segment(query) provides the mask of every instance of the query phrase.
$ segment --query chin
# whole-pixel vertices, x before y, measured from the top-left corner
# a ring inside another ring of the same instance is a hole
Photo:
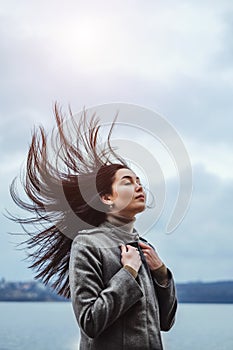
[[[146,205],[145,204],[143,205],[142,206],[137,208],[136,214],[143,212],[146,208]]]

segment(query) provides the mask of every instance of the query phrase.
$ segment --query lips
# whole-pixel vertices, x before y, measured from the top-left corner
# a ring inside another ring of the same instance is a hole
[[[134,198],[137,199],[141,199],[145,200],[145,196],[142,194],[139,195]]]

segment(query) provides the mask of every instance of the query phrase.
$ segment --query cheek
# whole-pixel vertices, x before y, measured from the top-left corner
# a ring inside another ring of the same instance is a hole
[[[134,192],[131,186],[119,186],[114,189],[114,197],[119,201],[130,201],[133,197]]]

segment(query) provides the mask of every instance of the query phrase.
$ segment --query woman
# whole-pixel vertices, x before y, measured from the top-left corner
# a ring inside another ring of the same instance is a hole
[[[33,204],[25,203],[18,197],[14,181],[11,187],[11,193],[14,200],[19,206],[35,214],[31,219],[14,219],[22,224],[35,223],[42,225],[41,231],[31,232],[26,242],[29,249],[37,247],[28,255],[33,259],[32,267],[37,269],[37,278],[41,278],[46,285],[50,281],[52,286],[60,294],[71,298],[73,307],[81,332],[80,349],[109,349],[114,350],[163,349],[160,331],[168,331],[173,326],[177,303],[172,273],[167,269],[152,246],[143,239],[134,228],[135,215],[146,209],[146,196],[139,179],[123,160],[115,153],[110,144],[110,138],[114,122],[111,126],[106,144],[100,149],[98,139],[100,124],[94,116],[89,120],[85,112],[78,122],[71,114],[71,127],[64,127],[64,119],[55,105],[55,112],[59,135],[54,146],[57,157],[55,167],[48,155],[48,142],[44,129],[40,127],[40,133],[34,133],[28,156],[26,177],[24,183],[25,191]],[[70,139],[74,133],[78,139],[76,143]],[[65,196],[60,195],[61,184]],[[73,212],[78,221],[71,219]]]

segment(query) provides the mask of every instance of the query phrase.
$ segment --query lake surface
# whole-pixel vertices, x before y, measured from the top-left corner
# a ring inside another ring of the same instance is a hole
[[[33,302],[35,303],[0,302],[0,350],[78,350],[79,338],[79,330],[73,313],[71,304],[64,302]],[[233,304],[179,304],[176,323],[172,330],[167,333],[163,333],[164,350],[233,350]]]

